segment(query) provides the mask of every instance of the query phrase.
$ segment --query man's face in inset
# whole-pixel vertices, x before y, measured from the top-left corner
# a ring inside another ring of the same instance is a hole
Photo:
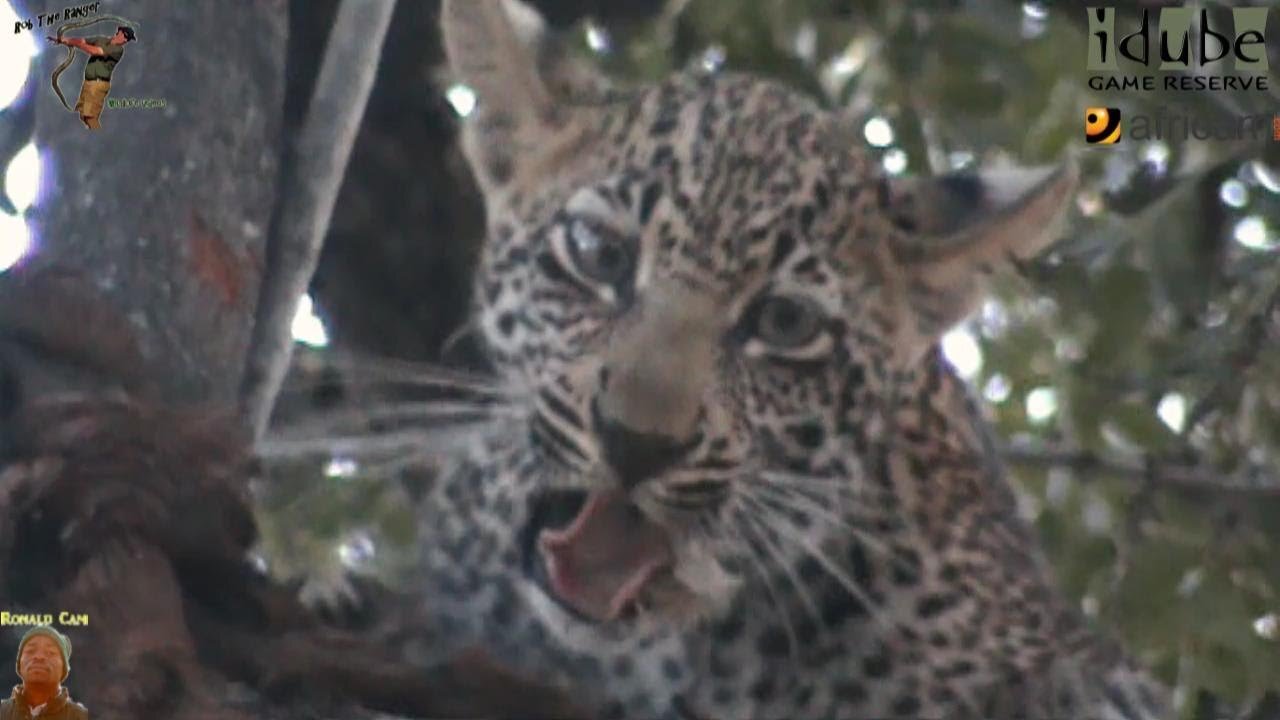
[[[125,45],[128,41],[128,40],[125,34],[122,30],[117,30],[111,41],[112,44]]]
[[[60,684],[63,674],[62,657],[57,644],[48,636],[38,635],[33,637],[23,646],[19,661],[19,674],[25,684]]]

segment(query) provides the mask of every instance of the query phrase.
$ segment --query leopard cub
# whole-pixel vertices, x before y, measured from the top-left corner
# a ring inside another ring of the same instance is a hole
[[[1074,166],[1005,170],[922,179],[886,177],[839,117],[785,86],[747,76],[691,71],[645,88],[618,90],[554,50],[535,12],[513,0],[444,0],[441,19],[451,69],[479,98],[464,127],[464,149],[486,199],[488,235],[478,274],[476,322],[515,409],[458,456],[429,497],[422,524],[428,582],[441,637],[484,643],[519,669],[550,678],[608,717],[836,718],[881,717],[1149,719],[1168,716],[1168,696],[1107,639],[1095,635],[1055,587],[966,389],[938,353],[938,338],[980,303],[989,276],[1044,249],[1078,182]]]

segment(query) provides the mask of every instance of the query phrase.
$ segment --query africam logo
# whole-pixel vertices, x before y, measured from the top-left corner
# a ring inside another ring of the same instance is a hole
[[[1085,110],[1085,138],[1088,144],[1113,144],[1119,141],[1122,135],[1121,120],[1121,112],[1119,108],[1091,107]]]
[[[1128,121],[1128,136],[1137,141],[1158,140],[1206,140],[1210,139],[1236,141],[1246,140],[1257,141],[1272,135],[1274,140],[1280,141],[1280,115],[1262,114],[1243,115],[1236,117],[1199,117],[1172,112],[1159,106],[1154,112],[1132,114]],[[1089,145],[1112,145],[1122,139],[1122,114],[1118,107],[1090,107],[1085,109],[1085,139]]]
[[[1089,88],[1096,90],[1171,90],[1176,91],[1269,90],[1266,30],[1269,9],[1265,7],[1237,7],[1229,9],[1234,27],[1228,31],[1222,18],[1215,27],[1208,9],[1167,7],[1160,9],[1157,31],[1153,37],[1148,9],[1142,9],[1140,22],[1135,30],[1122,36],[1117,33],[1117,16],[1114,8],[1088,7],[1089,35],[1086,68],[1092,72],[1120,73],[1120,57],[1149,68],[1158,61],[1157,70],[1165,74],[1158,80],[1153,74],[1094,75],[1089,78]]]

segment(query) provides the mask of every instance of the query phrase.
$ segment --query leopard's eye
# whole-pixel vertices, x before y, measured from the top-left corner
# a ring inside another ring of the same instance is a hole
[[[808,299],[791,296],[771,296],[762,302],[757,312],[755,333],[758,338],[776,348],[783,349],[794,349],[812,342],[823,330],[823,316],[821,308]]]
[[[818,361],[828,356],[834,347],[834,337],[830,329],[825,309],[815,300],[796,294],[766,295],[752,304],[736,330],[748,354],[754,356],[773,356],[795,361]]]
[[[568,250],[575,268],[586,279],[609,286],[618,287],[629,281],[634,271],[635,249],[630,239],[606,227],[576,219],[569,227]]]

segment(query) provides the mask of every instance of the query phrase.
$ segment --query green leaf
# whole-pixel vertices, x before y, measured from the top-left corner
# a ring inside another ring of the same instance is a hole
[[[1113,368],[1125,362],[1132,362],[1138,358],[1152,310],[1147,273],[1130,265],[1116,265],[1106,269],[1093,288],[1093,312],[1095,317],[1105,318],[1107,322],[1101,323],[1087,350],[1087,361],[1090,366],[1100,369]]]

